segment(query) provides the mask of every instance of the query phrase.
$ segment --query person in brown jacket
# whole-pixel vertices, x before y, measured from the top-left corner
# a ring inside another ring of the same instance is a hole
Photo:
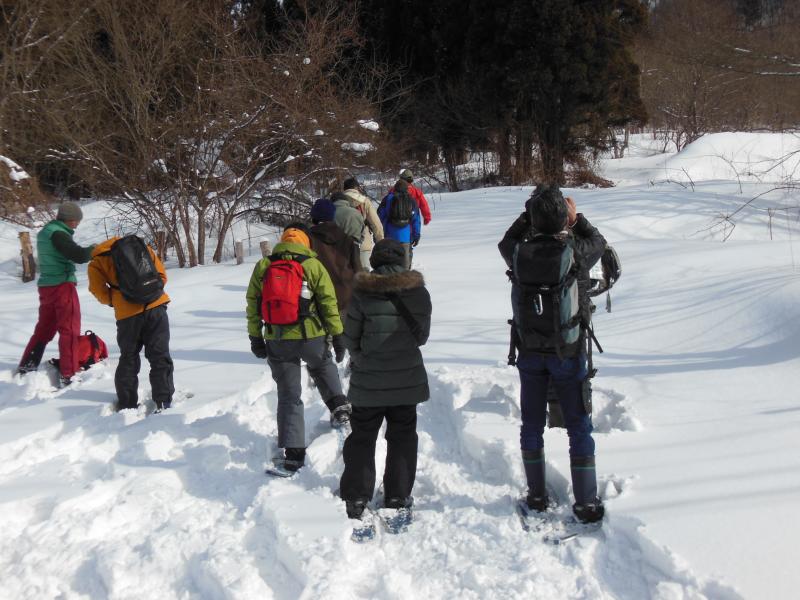
[[[364,194],[359,183],[356,178],[347,178],[343,184],[344,194],[352,207],[359,211],[365,219],[365,226],[360,248],[360,256],[363,269],[368,271],[370,267],[369,260],[375,243],[384,238],[384,230],[376,209],[369,197]]]
[[[170,299],[162,290],[160,296],[156,295],[156,299],[145,304],[135,303],[124,297],[111,253],[112,246],[122,238],[114,237],[95,247],[88,269],[89,289],[100,303],[114,308],[117,327],[117,342],[120,349],[120,356],[115,375],[115,386],[118,399],[117,410],[136,408],[138,404],[138,374],[141,366],[140,353],[143,347],[150,366],[150,380],[153,398],[158,412],[170,407],[174,391],[173,376],[174,367],[169,351],[170,332],[166,306]],[[163,285],[167,280],[165,268],[152,248],[145,247]]]
[[[308,231],[311,242],[311,246],[330,275],[335,289],[340,316],[344,318],[351,298],[356,273],[362,270],[359,253],[359,246],[333,221],[336,208],[331,201],[323,198],[316,201],[311,210],[310,215],[313,225]]]

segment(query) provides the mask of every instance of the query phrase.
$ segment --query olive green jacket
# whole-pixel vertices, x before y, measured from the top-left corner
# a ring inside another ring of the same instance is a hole
[[[329,274],[317,257],[315,252],[301,244],[281,242],[274,247],[273,255],[288,259],[295,255],[301,255],[309,257],[302,263],[304,279],[313,295],[313,301],[311,307],[311,315],[301,324],[265,327],[261,314],[261,299],[263,280],[266,272],[271,263],[270,258],[263,258],[255,265],[246,294],[247,305],[246,311],[248,334],[254,337],[262,336],[269,340],[291,340],[304,339],[303,326],[305,327],[305,338],[315,338],[327,335],[338,335],[342,333],[343,328],[337,305],[335,290]]]

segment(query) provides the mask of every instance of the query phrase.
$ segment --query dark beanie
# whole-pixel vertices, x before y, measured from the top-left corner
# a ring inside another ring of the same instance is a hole
[[[330,198],[331,202],[335,202],[344,200],[345,201],[349,202],[348,198],[344,193],[340,191],[336,191],[331,194]]]
[[[81,221],[83,217],[81,208],[76,204],[72,202],[64,202],[59,207],[56,218],[62,222],[71,221]]]
[[[408,169],[403,169],[400,173],[399,177],[409,183],[413,182],[413,173]]]
[[[561,232],[567,224],[568,215],[566,203],[561,192],[557,186],[545,186],[539,185],[533,192],[528,202],[528,207],[531,225],[537,232],[545,234],[555,234]]]
[[[336,208],[330,200],[323,198],[319,198],[313,205],[310,212],[310,217],[313,223],[315,224],[323,222],[333,221],[335,216]]]
[[[343,183],[343,190],[357,189],[360,187],[359,183],[357,179],[353,177],[346,179]]]
[[[390,265],[405,266],[405,250],[402,244],[394,239],[384,238],[376,243],[370,257],[370,264],[374,270],[381,266]]]

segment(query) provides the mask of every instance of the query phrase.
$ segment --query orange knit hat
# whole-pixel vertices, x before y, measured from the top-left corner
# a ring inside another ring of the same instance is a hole
[[[295,243],[303,245],[308,248],[311,248],[310,240],[307,234],[300,229],[292,228],[287,228],[284,232],[281,238],[281,242]]]

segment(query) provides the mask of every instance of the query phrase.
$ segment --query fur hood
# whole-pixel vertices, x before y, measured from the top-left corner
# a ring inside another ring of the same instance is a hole
[[[360,272],[356,274],[355,285],[355,290],[359,292],[374,293],[385,293],[400,292],[417,288],[424,287],[425,283],[422,274],[415,270],[409,270],[396,273],[380,274],[373,272]]]

